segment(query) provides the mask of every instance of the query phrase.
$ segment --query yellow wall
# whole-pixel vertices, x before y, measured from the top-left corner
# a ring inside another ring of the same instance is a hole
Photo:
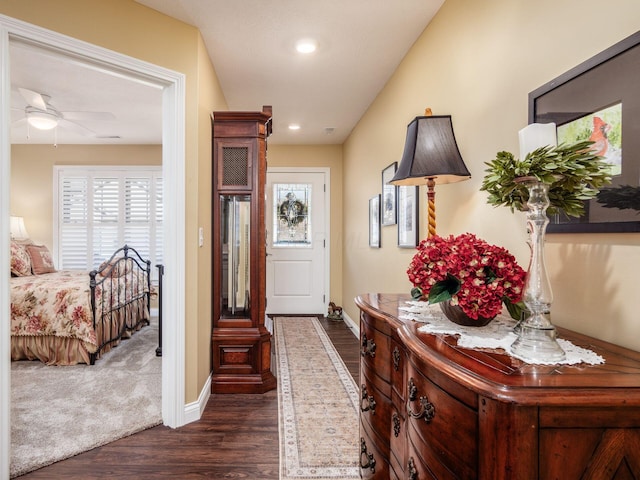
[[[212,249],[211,228],[212,213],[211,209],[212,175],[212,148],[211,111],[226,110],[227,106],[214,69],[209,59],[202,37],[198,36],[198,148],[198,167],[196,197],[198,207],[197,226],[203,228],[204,236],[204,244],[199,248],[197,230],[192,243],[187,244],[187,256],[197,250],[197,257],[193,266],[197,271],[198,288],[191,291],[187,288],[187,301],[196,305],[199,322],[197,330],[186,331],[186,346],[187,365],[196,365],[197,369],[191,371],[187,367],[186,384],[196,384],[199,392],[211,373],[211,361],[212,301],[211,269],[212,261],[211,253]],[[197,345],[197,349],[191,349],[189,345]],[[261,106],[256,105],[256,110],[260,110]]]
[[[186,108],[185,178],[187,195],[185,199],[186,289],[185,307],[186,363],[185,402],[196,402],[210,369],[209,346],[211,323],[210,313],[211,271],[209,256],[204,249],[198,249],[198,227],[202,226],[205,232],[210,232],[210,150],[211,138],[208,111],[226,109],[226,103],[214,70],[206,54],[199,31],[195,28],[129,0],[8,0],[0,2],[0,13],[157,65],[185,74]]]
[[[60,145],[56,148],[51,145],[12,145],[11,154],[11,187],[10,196],[11,214],[24,217],[27,230],[35,242],[45,244],[53,252],[53,167],[57,165],[161,165],[162,161],[161,145],[126,145],[112,146]]]
[[[408,53],[393,76],[363,117],[344,146],[344,236],[343,293],[347,314],[357,319],[357,310],[351,299],[363,292],[409,292],[410,286],[405,273],[414,251],[396,248],[396,227],[382,227],[382,248],[378,250],[368,248],[368,198],[380,192],[380,171],[394,161],[400,161],[407,124],[428,106],[437,114],[451,114],[457,140],[463,157],[473,177],[470,181],[436,187],[438,233],[443,235],[473,232],[489,241],[507,247],[526,269],[529,260],[523,214],[511,214],[508,208],[494,208],[486,205],[486,194],[479,191],[485,168],[483,162],[491,160],[500,149],[518,153],[517,131],[527,124],[527,98],[529,92],[640,29],[640,1],[622,0],[605,5],[598,1],[544,0],[534,2],[522,0],[487,0],[480,2],[448,0]],[[552,307],[552,321],[557,324],[640,351],[637,290],[640,282],[640,234],[556,234],[547,236],[546,254],[555,300]],[[426,236],[425,192],[421,186],[421,239]]]
[[[343,190],[342,146],[338,145],[316,145],[310,146],[288,145],[268,145],[268,167],[328,167],[330,171],[330,186],[331,190],[330,207],[330,228],[331,232],[330,247],[330,300],[339,305],[343,305],[342,290],[342,274],[343,238],[342,234],[343,210],[342,194]]]

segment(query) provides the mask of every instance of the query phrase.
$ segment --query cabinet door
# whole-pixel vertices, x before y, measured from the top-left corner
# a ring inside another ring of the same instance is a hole
[[[221,318],[251,318],[250,292],[251,264],[251,195],[221,195],[220,200],[221,233],[220,246],[221,250],[219,253],[222,260],[222,268],[221,291],[222,303]]]

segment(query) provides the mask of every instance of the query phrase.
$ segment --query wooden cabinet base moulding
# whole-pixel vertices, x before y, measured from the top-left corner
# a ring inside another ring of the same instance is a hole
[[[271,107],[265,107],[259,112],[216,112],[212,113],[213,153],[212,239],[212,330],[211,345],[212,367],[212,393],[263,393],[276,388],[277,382],[271,370],[271,335],[265,327],[266,291],[266,246],[265,199],[267,138],[271,132],[272,117]]]
[[[276,378],[271,372],[270,366],[271,356],[271,334],[265,329],[227,329],[222,328],[214,330],[212,337],[213,368],[212,381],[212,393],[264,393],[276,388]]]
[[[511,357],[501,350],[475,350],[458,347],[456,337],[419,332],[420,323],[400,319],[400,308],[411,298],[407,295],[367,294],[355,298],[360,311],[361,353],[360,383],[362,390],[360,429],[361,444],[360,473],[366,479],[400,478],[404,479],[557,480],[591,479],[606,480],[640,480],[640,353],[559,328],[560,336],[603,357],[606,363],[598,365],[531,365]]]

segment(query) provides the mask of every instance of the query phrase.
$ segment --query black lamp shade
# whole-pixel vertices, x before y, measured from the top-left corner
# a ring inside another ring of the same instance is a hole
[[[399,166],[394,177],[389,183],[396,185],[423,185],[431,178],[436,184],[456,182],[469,179],[471,176],[460,154],[455,138],[450,114],[445,116],[418,116],[408,126],[404,152]]]

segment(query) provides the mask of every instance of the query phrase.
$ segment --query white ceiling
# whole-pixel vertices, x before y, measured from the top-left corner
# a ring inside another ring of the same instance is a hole
[[[11,110],[12,119],[11,142],[18,144],[160,144],[162,135],[162,93],[161,89],[125,78],[121,75],[106,72],[87,63],[83,63],[60,54],[15,41],[10,42]],[[80,116],[90,118],[77,121],[79,128],[71,129],[60,126],[56,129],[43,131],[27,126],[25,115],[26,100],[19,92],[19,87],[50,96],[49,104],[68,118]],[[91,114],[85,112],[108,112],[114,117],[108,120],[91,119]],[[94,135],[89,134],[85,129],[90,130]]]
[[[275,2],[254,0],[135,0],[140,3],[194,26],[201,32],[230,110],[261,110],[263,105],[273,105],[274,132],[269,141],[273,144],[341,144],[383,87],[402,59],[445,0],[279,0]],[[41,52],[19,45],[11,45],[12,108],[18,120],[26,104],[16,88],[21,87],[50,95],[52,105],[61,111],[92,111],[113,113],[116,119],[105,122],[79,122],[97,133],[97,138],[78,135],[58,127],[57,143],[161,143],[161,96],[159,90]],[[28,140],[24,120],[12,128],[12,142],[17,143],[53,143],[54,131],[36,132],[31,127]],[[312,37],[318,42],[318,51],[303,57],[294,50],[295,42],[302,37]],[[293,132],[288,129],[289,123],[298,123],[302,129]],[[119,139],[99,138],[119,135]]]

